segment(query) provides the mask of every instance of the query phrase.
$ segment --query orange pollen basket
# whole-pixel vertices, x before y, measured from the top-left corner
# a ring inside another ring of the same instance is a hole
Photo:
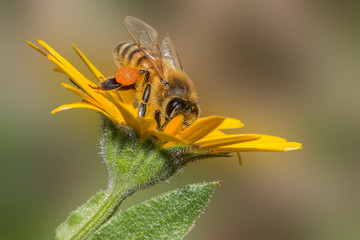
[[[141,73],[140,72],[138,69],[135,69],[131,67],[122,67],[117,71],[115,76],[117,82],[125,86],[128,86],[134,83],[139,77]]]

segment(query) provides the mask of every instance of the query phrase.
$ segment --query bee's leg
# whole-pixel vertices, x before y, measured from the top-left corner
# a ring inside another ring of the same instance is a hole
[[[138,115],[140,117],[144,117],[146,112],[146,104],[142,103],[141,104],[139,108]]]
[[[128,90],[135,89],[135,83],[130,85],[124,86],[125,85],[120,86],[117,90],[119,91],[123,91]]]
[[[168,81],[166,81],[161,78],[160,77],[160,81],[165,87],[166,88],[170,87],[169,86]]]
[[[163,125],[162,125],[160,129],[162,130],[162,129],[166,127],[169,122],[176,116],[175,114],[178,107],[179,109],[180,105],[177,105],[169,117],[165,117],[165,121]]]
[[[156,110],[155,113],[155,120],[157,124],[157,130],[162,131],[173,118],[173,116],[167,117],[165,119],[164,124],[161,125],[160,112],[160,110]]]
[[[166,118],[164,124],[161,124],[160,112],[161,114],[160,110],[156,110],[155,113],[155,120],[157,124],[157,128],[155,128],[159,131],[163,131],[164,127],[167,125],[170,120],[169,118]]]
[[[119,83],[116,80],[116,78],[111,78],[109,79],[108,79],[100,83],[101,88],[104,90],[110,90],[114,89],[119,88],[123,85]]]
[[[119,88],[123,85],[119,83],[116,80],[116,78],[111,78],[109,79],[108,79],[100,83],[100,85],[96,87],[94,87],[90,85],[89,86],[94,89],[103,90],[111,90]]]
[[[142,74],[145,74],[144,81],[146,84],[148,81],[150,76],[150,72],[146,70],[140,70],[141,75]]]
[[[165,128],[172,118],[168,117],[169,118],[165,118],[164,124],[162,125],[160,129],[163,130]]]
[[[142,102],[140,105],[138,115],[140,117],[144,117],[146,112],[146,105],[149,99],[151,88],[151,84],[148,83],[150,74],[150,72],[146,70],[141,70],[139,71],[143,74],[145,74],[143,85],[145,85],[146,84],[144,92],[142,98]]]
[[[154,115],[155,119],[155,120],[157,124],[157,130],[161,130],[161,121],[160,114],[160,110],[156,110],[155,113],[155,117]]]
[[[139,114],[138,112],[139,117],[141,117],[145,116],[146,110],[146,104],[148,101],[150,95],[151,85],[152,84],[147,84],[144,91],[142,99],[142,102],[139,108]]]

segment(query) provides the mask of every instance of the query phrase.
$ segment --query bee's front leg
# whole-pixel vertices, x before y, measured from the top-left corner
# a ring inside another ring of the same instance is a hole
[[[161,124],[161,120],[160,115],[161,114],[160,110],[156,110],[155,113],[155,120],[157,124],[157,130],[162,131],[163,131],[163,130],[167,125],[172,118],[173,117],[166,117],[164,122],[165,123]]]
[[[156,110],[155,113],[155,117],[154,115],[155,119],[155,120],[157,124],[157,130],[162,130],[161,125],[160,110]]]

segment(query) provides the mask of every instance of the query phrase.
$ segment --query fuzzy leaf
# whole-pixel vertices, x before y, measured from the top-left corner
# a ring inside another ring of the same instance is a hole
[[[164,194],[135,206],[125,211],[121,212],[116,216],[111,219],[92,235],[91,240],[126,239],[180,239],[189,231],[209,200],[216,186],[218,186],[219,182],[206,183],[189,185],[183,188]]]
[[[81,206],[69,215],[65,222],[58,226],[56,230],[56,238],[57,240],[64,239],[68,239],[70,235],[71,237],[72,232],[78,228],[80,222],[81,222],[93,211],[94,211],[103,197],[105,192],[100,192],[87,201],[86,203]]]

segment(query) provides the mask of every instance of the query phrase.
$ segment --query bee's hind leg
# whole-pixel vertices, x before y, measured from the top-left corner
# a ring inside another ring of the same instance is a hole
[[[111,90],[119,88],[123,85],[119,83],[118,83],[115,78],[112,78],[108,79],[100,83],[100,85],[96,87],[94,87],[90,85],[89,86],[94,89],[101,90]]]

